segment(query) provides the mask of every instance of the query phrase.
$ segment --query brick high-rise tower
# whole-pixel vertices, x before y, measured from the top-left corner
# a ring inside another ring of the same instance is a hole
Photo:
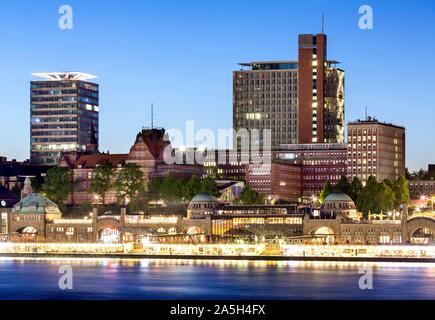
[[[298,104],[298,135],[299,143],[340,143],[344,142],[344,71],[335,67],[338,62],[327,60],[327,36],[323,33],[315,35],[308,34],[299,35]]]

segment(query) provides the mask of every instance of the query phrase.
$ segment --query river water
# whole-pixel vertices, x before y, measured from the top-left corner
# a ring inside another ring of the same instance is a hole
[[[271,262],[176,260],[155,260],[151,259],[137,260],[83,259],[17,259],[1,258],[0,263],[0,299],[164,299],[274,299],[435,299],[435,264],[383,263],[293,262]],[[64,265],[71,266],[73,275],[72,280],[73,290],[59,290],[59,268]],[[373,290],[361,290],[359,285],[362,269],[372,270],[373,278]]]

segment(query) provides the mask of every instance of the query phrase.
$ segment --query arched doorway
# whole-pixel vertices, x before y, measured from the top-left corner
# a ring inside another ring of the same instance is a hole
[[[30,242],[37,241],[38,236],[38,232],[37,229],[31,226],[27,226],[29,227],[25,227],[21,228],[18,230],[17,231],[20,236],[22,241]]]
[[[315,236],[318,237],[323,238],[323,243],[328,244],[334,244],[335,240],[334,231],[330,228],[325,226],[317,229],[314,233]]]
[[[430,229],[426,227],[416,229],[413,233],[410,240],[412,244],[429,244],[434,242],[434,235],[431,229]]]
[[[98,234],[98,241],[103,243],[110,244],[117,244],[122,242],[121,232],[117,229],[113,227],[107,227],[102,229],[101,229]]]
[[[204,243],[207,241],[204,229],[200,228],[202,227],[194,226],[192,226],[188,228],[182,233],[185,233],[187,236],[186,240],[189,244],[191,242],[194,243]]]
[[[189,235],[194,235],[203,234],[205,233],[203,229],[201,227],[195,226],[191,226],[193,227],[190,227],[184,232]]]

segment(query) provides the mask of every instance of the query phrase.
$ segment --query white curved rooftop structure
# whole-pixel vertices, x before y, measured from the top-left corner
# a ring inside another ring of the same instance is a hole
[[[81,72],[50,72],[46,73],[32,73],[33,76],[42,78],[46,80],[58,81],[61,80],[76,80],[85,81],[94,79],[98,78],[98,77],[94,75]]]

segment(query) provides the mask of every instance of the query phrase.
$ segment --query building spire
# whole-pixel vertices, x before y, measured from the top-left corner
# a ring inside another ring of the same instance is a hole
[[[322,13],[322,32],[320,33],[324,34],[325,29],[324,28],[324,22],[325,24],[324,17],[324,13]]]
[[[21,191],[21,199],[23,199],[30,194],[33,193],[32,183],[31,180],[32,176],[26,176],[25,180],[24,185]]]
[[[151,129],[155,128],[154,127],[154,107],[152,102],[151,104]]]

